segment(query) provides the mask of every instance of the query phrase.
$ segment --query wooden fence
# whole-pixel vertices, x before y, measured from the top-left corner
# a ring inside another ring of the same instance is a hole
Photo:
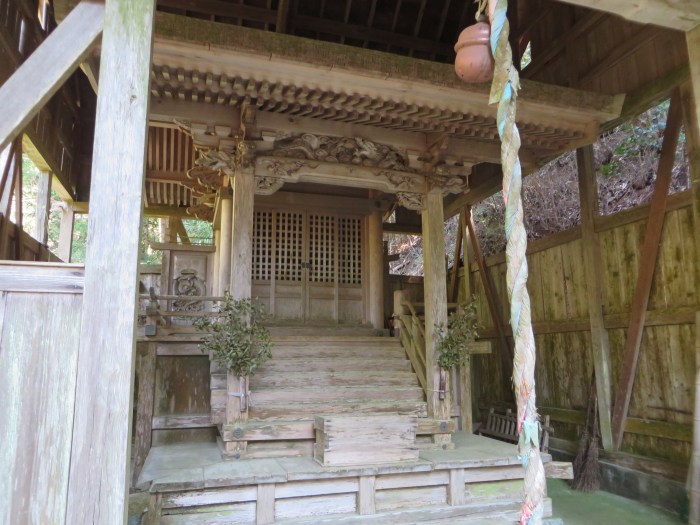
[[[698,238],[693,226],[690,191],[668,197],[663,235],[650,296],[636,377],[621,451],[661,460],[665,463],[687,465],[691,454],[695,366],[695,314],[700,308],[695,255]],[[584,419],[593,369],[586,283],[581,229],[575,228],[530,243],[528,250],[529,274],[528,287],[532,301],[532,315],[537,347],[537,403],[541,413],[550,415],[555,429],[552,447],[574,450]],[[643,206],[611,216],[596,218],[595,227],[602,249],[604,323],[609,335],[612,370],[612,393],[615,400],[631,305],[637,278],[649,207]],[[472,392],[482,420],[490,407],[508,406],[503,393],[504,376],[498,354],[495,350],[491,355],[477,356],[472,362],[474,382]],[[485,258],[485,265],[495,292],[497,306],[505,323],[509,320],[505,275],[506,268],[504,253]],[[492,321],[477,264],[470,264],[470,288],[478,298],[482,337],[499,341],[496,327]],[[462,273],[460,291],[462,301],[467,287]],[[504,327],[510,345],[510,326]]]
[[[60,262],[60,259],[50,252],[47,246],[38,241],[11,221],[7,220],[0,213],[0,259],[23,261],[46,262]]]

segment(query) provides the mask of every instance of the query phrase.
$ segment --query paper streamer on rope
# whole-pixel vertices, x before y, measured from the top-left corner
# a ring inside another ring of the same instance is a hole
[[[495,6],[491,5],[491,48],[495,61],[495,69],[489,100],[490,104],[498,103],[497,125],[501,143],[501,156],[503,176],[503,195],[506,207],[505,220],[507,273],[506,277],[511,306],[511,326],[515,341],[513,379],[517,405],[519,440],[519,457],[526,471],[524,481],[524,497],[520,521],[521,525],[539,525],[542,521],[546,481],[539,449],[539,423],[536,408],[535,377],[536,350],[531,321],[530,300],[526,286],[528,274],[526,255],[527,240],[521,195],[522,173],[518,153],[521,143],[517,126],[515,122],[517,92],[519,88],[519,74],[512,61],[512,52],[509,42],[509,24],[507,18],[507,0],[490,0]]]

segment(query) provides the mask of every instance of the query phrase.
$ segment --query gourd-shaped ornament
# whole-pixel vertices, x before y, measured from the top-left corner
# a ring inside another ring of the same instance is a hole
[[[482,15],[475,24],[464,29],[460,34],[454,48],[456,53],[455,64],[455,72],[465,83],[482,83],[492,80],[494,69],[494,59],[491,52],[489,40],[490,36],[490,26],[486,17]]]

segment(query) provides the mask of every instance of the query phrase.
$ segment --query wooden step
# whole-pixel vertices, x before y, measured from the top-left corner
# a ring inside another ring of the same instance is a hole
[[[309,403],[326,402],[341,402],[348,399],[359,400],[369,400],[380,399],[388,401],[393,400],[413,400],[420,401],[424,400],[424,394],[422,388],[418,386],[373,386],[343,386],[330,389],[316,386],[304,388],[294,388],[290,389],[282,388],[255,390],[251,395],[253,404],[263,404],[287,402]]]
[[[272,356],[272,360],[280,359],[293,358],[333,359],[338,358],[360,358],[407,359],[404,350],[399,346],[344,346],[340,345],[326,346],[282,345],[284,346],[273,345],[271,349]]]
[[[374,370],[393,371],[411,371],[411,364],[408,359],[384,358],[377,358],[373,357],[360,359],[354,358],[316,359],[302,358],[293,358],[272,360],[268,362],[255,373],[259,375],[265,375],[269,373],[285,373],[319,371],[333,372],[350,371],[370,371]]]
[[[398,385],[407,387],[420,385],[414,373],[409,371],[342,371],[340,372],[305,372],[278,374],[254,375],[250,378],[250,386],[253,391],[266,388],[292,388],[313,385],[317,387],[364,386],[371,386]],[[225,382],[226,374],[220,374],[215,378],[212,373],[212,388],[216,387],[225,388]]]
[[[314,419],[300,419],[298,420],[249,420],[241,425],[222,425],[221,430],[224,441],[237,441],[292,440],[315,440]],[[423,436],[431,436],[435,434],[452,433],[455,429],[455,424],[453,420],[440,420],[422,417],[417,419],[417,434]],[[234,433],[235,428],[243,431],[235,438]]]
[[[427,417],[427,404],[422,401],[396,401],[390,402],[380,401],[346,400],[342,402],[328,403],[290,403],[256,404],[249,409],[249,418],[254,419],[309,419],[318,415],[333,414],[365,414],[395,412],[395,413],[420,417]]]
[[[313,345],[317,344],[324,345],[371,345],[390,346],[395,345],[400,346],[400,342],[399,338],[387,337],[345,336],[322,336],[318,337],[312,336],[273,336],[270,341],[274,344],[308,344]]]

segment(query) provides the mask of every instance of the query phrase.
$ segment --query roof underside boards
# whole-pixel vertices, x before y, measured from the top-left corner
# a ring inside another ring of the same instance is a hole
[[[355,48],[159,13],[156,22],[156,40],[153,57],[152,94],[155,100],[204,103],[227,107],[239,107],[245,100],[260,111],[396,130],[448,135],[487,144],[498,144],[495,116],[496,108],[488,105],[489,84],[465,85],[456,78],[451,66],[397,56],[381,52]],[[518,104],[518,122],[526,154],[538,159],[545,159],[581,144],[594,142],[600,124],[619,116],[624,97],[601,95],[523,81]],[[479,158],[478,148],[467,153],[471,165],[490,158]]]

